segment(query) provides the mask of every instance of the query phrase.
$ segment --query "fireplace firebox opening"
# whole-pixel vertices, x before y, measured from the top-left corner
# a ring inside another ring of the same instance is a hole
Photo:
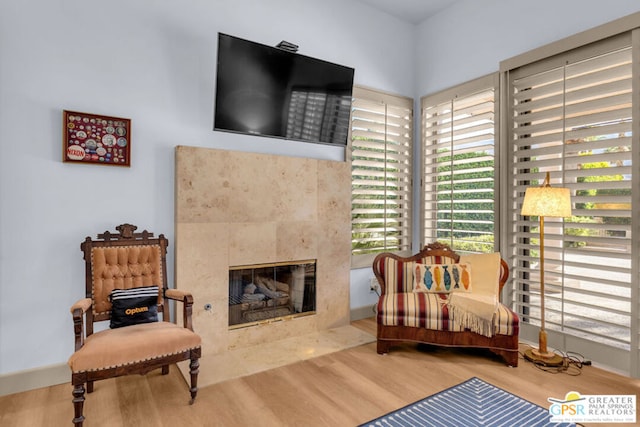
[[[235,266],[229,268],[229,328],[232,329],[301,316],[315,314],[316,306],[316,260],[301,260],[303,261],[281,262],[266,264]]]

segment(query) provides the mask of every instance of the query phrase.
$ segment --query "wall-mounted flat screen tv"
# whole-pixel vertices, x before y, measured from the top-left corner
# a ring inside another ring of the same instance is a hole
[[[214,123],[214,130],[225,131],[327,144],[346,145],[348,137],[354,72],[352,68],[309,57],[284,49],[269,46],[219,33]]]

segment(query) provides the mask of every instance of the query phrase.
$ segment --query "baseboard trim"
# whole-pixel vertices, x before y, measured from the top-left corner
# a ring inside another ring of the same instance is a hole
[[[361,307],[355,308],[350,309],[350,321],[354,321],[377,316],[374,310],[375,306],[371,305]]]
[[[40,388],[67,383],[70,383],[71,376],[69,367],[66,363],[58,364],[0,375],[0,396],[12,394]]]

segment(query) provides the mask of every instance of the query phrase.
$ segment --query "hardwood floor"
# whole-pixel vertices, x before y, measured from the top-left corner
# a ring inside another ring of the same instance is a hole
[[[97,382],[94,393],[88,395],[85,404],[86,426],[333,426],[355,426],[475,376],[546,408],[548,397],[563,398],[568,391],[577,391],[583,394],[634,394],[640,397],[640,381],[589,366],[583,367],[580,375],[556,374],[541,371],[521,358],[519,368],[509,368],[500,359],[485,351],[425,347],[408,344],[393,348],[388,355],[378,355],[373,343],[276,369],[202,388],[194,405],[188,405],[189,395],[187,385],[176,367],[172,367],[169,375],[161,376],[158,370],[144,377],[132,376]],[[64,384],[11,395],[0,397],[0,425],[4,427],[15,426],[69,426],[73,417],[71,385]],[[352,324],[375,335],[374,319],[365,319]]]

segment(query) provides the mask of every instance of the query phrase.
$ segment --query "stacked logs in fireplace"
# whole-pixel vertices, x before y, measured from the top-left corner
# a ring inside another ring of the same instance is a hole
[[[306,260],[293,262],[238,266],[231,267],[229,271],[229,327],[236,327],[250,326],[258,323],[302,315],[313,314],[315,309],[316,260]]]

